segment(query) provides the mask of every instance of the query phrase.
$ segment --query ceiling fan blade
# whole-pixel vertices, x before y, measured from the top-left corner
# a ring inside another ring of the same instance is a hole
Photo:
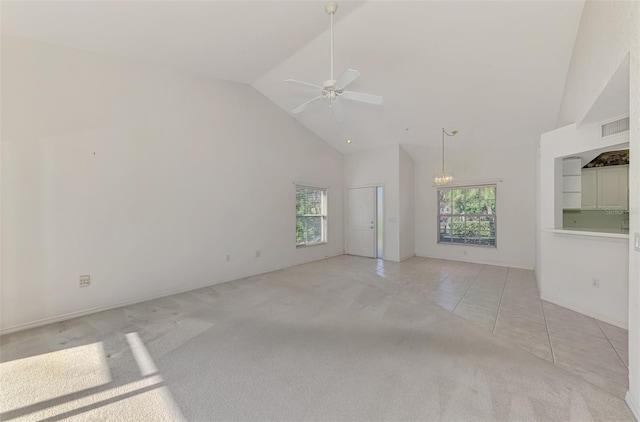
[[[335,84],[335,89],[340,90],[342,89],[357,79],[360,75],[359,71],[352,69],[347,69],[340,77]]]
[[[299,86],[303,86],[307,88],[311,88],[316,89],[321,91],[322,87],[318,85],[313,84],[297,80],[291,79],[286,79],[285,82],[291,84],[297,85]]]
[[[319,96],[315,97],[308,101],[300,105],[294,109],[292,111],[293,114],[298,114],[303,111],[311,104],[323,98],[322,94]]]
[[[340,122],[344,121],[344,110],[342,104],[337,100],[335,99],[331,101],[330,106],[337,121]]]
[[[382,96],[351,91],[344,91],[340,96],[344,98],[349,100],[358,101],[378,105],[382,104],[383,100]]]

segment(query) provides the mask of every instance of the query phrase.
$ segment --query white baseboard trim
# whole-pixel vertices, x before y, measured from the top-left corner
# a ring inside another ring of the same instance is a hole
[[[173,295],[220,284],[244,278],[267,273],[304,264],[343,255],[338,254],[308,261],[297,264],[277,267],[258,272],[251,273],[235,276],[225,279],[218,280],[214,282],[201,283],[178,289],[174,289],[151,295],[142,296],[137,298],[106,305],[86,309],[41,319],[0,329],[0,335],[9,334],[54,323],[60,322],[92,314],[152,300]]]
[[[515,264],[511,264],[502,262],[489,262],[480,260],[466,259],[462,259],[462,257],[453,258],[449,257],[432,255],[424,254],[416,252],[415,256],[425,258],[445,260],[471,263],[485,265],[489,265],[503,267],[520,269],[527,270],[533,270],[533,267],[519,265]]]
[[[635,401],[631,395],[629,391],[628,390],[625,397],[625,401],[630,410],[637,421],[640,421],[640,406]]]
[[[624,321],[616,319],[580,306],[578,306],[563,299],[541,293],[541,299],[546,301],[557,305],[574,311],[588,316],[623,329],[628,330],[628,321]]]

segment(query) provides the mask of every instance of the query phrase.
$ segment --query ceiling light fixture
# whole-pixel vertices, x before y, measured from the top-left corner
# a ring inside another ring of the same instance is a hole
[[[441,174],[434,176],[434,182],[436,186],[441,186],[449,184],[453,181],[453,174],[449,172],[449,174],[445,172],[445,147],[444,143],[445,135],[451,137],[455,136],[458,132],[457,130],[453,130],[450,134],[442,127],[442,170]]]
[[[352,140],[351,139],[347,139],[346,142],[347,144],[351,144],[352,142]]]

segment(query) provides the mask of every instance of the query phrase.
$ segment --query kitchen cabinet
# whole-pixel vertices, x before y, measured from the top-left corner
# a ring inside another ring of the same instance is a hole
[[[597,201],[599,209],[628,209],[628,166],[612,166],[608,167],[598,168],[597,185]]]
[[[628,209],[628,165],[614,166],[585,169],[582,170],[581,188],[581,201],[582,209],[587,210],[619,209],[624,210]]]
[[[597,209],[597,168],[590,168],[582,170],[581,187],[581,209],[586,210],[593,210]]]

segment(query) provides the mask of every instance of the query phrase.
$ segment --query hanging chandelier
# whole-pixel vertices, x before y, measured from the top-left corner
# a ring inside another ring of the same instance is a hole
[[[445,173],[445,146],[444,142],[445,138],[445,135],[451,137],[455,136],[458,132],[457,130],[453,130],[451,133],[447,132],[443,127],[442,129],[442,172],[434,177],[434,181],[435,185],[440,186],[449,184],[453,182],[453,173]]]

